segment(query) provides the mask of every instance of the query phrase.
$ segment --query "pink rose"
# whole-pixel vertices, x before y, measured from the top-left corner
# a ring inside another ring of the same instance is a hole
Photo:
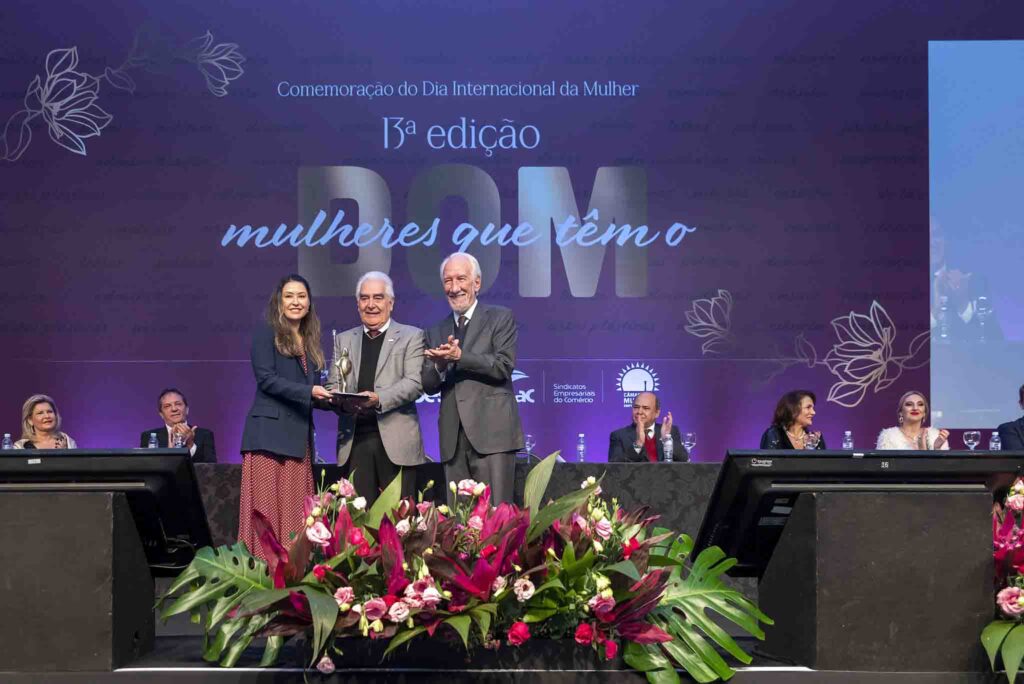
[[[584,533],[588,532],[589,528],[588,524],[585,518],[574,512],[571,517],[571,524],[575,527],[579,527]]]
[[[1008,587],[1003,589],[997,594],[996,601],[999,608],[1007,617],[1015,618],[1024,614],[1024,605],[1021,605],[1020,601],[1022,594],[1022,589],[1015,587]]]
[[[602,518],[595,526],[595,533],[604,540],[609,539],[612,533],[612,525],[607,518]]]
[[[588,623],[580,623],[577,628],[574,637],[576,642],[581,645],[589,645],[593,642],[594,636],[594,628]]]
[[[329,544],[332,534],[328,528],[321,522],[316,522],[311,526],[306,528],[306,536],[309,541],[322,547]]]
[[[360,528],[354,527],[349,530],[347,537],[349,544],[358,546],[365,543],[365,538]]]
[[[334,594],[334,598],[340,607],[341,605],[346,604],[351,605],[354,599],[354,590],[350,587],[339,587]]]
[[[432,608],[442,601],[442,596],[435,586],[430,586],[421,593],[421,598],[425,606],[429,608]]]
[[[505,577],[498,575],[492,584],[492,592],[495,593],[501,592],[506,586],[507,582]]]
[[[313,569],[313,574],[316,579],[321,582],[325,579],[327,573],[330,569],[327,565],[321,564],[316,564]]]
[[[479,516],[474,515],[469,518],[467,522],[467,526],[473,529],[478,531],[482,530],[484,522]]]
[[[1007,498],[1006,502],[1006,506],[1010,509],[1016,512],[1024,511],[1024,495],[1020,494],[1015,494]]]
[[[608,661],[616,657],[618,650],[618,644],[611,639],[607,639],[604,643],[605,651],[605,656]]]
[[[391,607],[388,612],[388,619],[396,623],[400,623],[408,619],[410,613],[409,606],[403,601],[396,601]]]
[[[589,600],[588,605],[598,617],[603,617],[612,610],[615,608],[616,603],[614,598],[597,595]]]
[[[339,490],[338,493],[341,496],[346,498],[355,496],[356,490],[353,484],[349,480],[342,478],[338,483]]]
[[[395,525],[395,529],[399,537],[403,537],[409,533],[410,529],[410,523],[408,518],[404,518]]]
[[[427,501],[416,504],[417,511],[421,516],[425,516],[434,505],[430,502],[425,502]]]
[[[457,485],[457,494],[464,496],[472,496],[478,484],[477,482],[471,479],[462,479]]]
[[[516,597],[519,602],[524,602],[530,599],[534,595],[535,589],[534,585],[529,579],[521,578],[514,583],[513,587],[513,591]]]
[[[335,666],[331,658],[326,655],[324,655],[317,665],[317,669],[323,674],[327,675],[332,674],[335,670]]]
[[[514,646],[518,646],[527,641],[531,637],[528,625],[521,621],[517,621],[510,627],[508,634],[508,643]]]
[[[388,607],[386,601],[382,598],[374,598],[364,603],[364,614],[367,619],[371,621],[383,618],[388,613]]]

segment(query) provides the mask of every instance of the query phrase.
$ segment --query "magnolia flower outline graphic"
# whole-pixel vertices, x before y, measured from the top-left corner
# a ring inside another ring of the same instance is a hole
[[[930,331],[921,332],[910,341],[906,354],[898,355],[894,352],[897,329],[885,308],[878,301],[872,301],[867,314],[851,311],[830,321],[837,340],[822,359],[815,347],[802,333],[795,338],[793,356],[772,359],[782,367],[775,375],[789,367],[799,365],[808,367],[825,366],[836,379],[829,389],[827,401],[850,409],[861,403],[869,390],[877,393],[886,389],[899,379],[904,371],[923,367],[928,364],[928,346]]]
[[[157,60],[143,49],[137,33],[131,52],[118,68],[105,67],[102,75],[97,77],[77,70],[79,62],[78,48],[74,46],[50,51],[45,60],[45,80],[38,74],[31,80],[23,100],[23,108],[9,117],[0,136],[0,159],[13,163],[21,158],[33,140],[31,123],[40,116],[46,124],[51,140],[65,149],[82,156],[87,156],[86,139],[100,135],[114,118],[97,103],[103,81],[112,87],[130,93],[135,93],[136,84],[129,71],[133,69],[151,69]],[[208,32],[190,41],[174,61],[186,61],[195,64],[205,81],[208,90],[216,97],[226,97],[228,85],[245,73],[241,66],[245,59],[236,43],[213,43],[212,32]]]
[[[719,289],[716,296],[708,299],[695,299],[691,304],[691,310],[684,312],[688,323],[684,328],[689,334],[705,340],[701,346],[701,354],[722,353],[732,340],[731,331],[731,316],[733,304],[732,294],[726,289]]]

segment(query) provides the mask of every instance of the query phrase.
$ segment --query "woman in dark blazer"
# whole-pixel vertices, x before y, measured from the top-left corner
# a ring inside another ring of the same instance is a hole
[[[293,533],[302,533],[304,497],[313,495],[311,460],[312,409],[332,395],[315,382],[325,363],[320,344],[321,325],[314,310],[308,281],[294,273],[282,279],[270,297],[266,322],[254,334],[251,352],[252,366],[256,382],[255,398],[246,418],[241,447],[243,458],[239,528],[239,537],[256,557],[267,558],[252,524],[253,511],[257,510],[269,520],[279,541],[287,546]]]
[[[808,390],[795,390],[782,395],[775,409],[772,425],[763,433],[760,444],[760,449],[806,449],[808,443],[816,442],[815,450],[826,449],[825,441],[820,432],[809,432],[815,413],[814,407],[816,400],[814,393]]]

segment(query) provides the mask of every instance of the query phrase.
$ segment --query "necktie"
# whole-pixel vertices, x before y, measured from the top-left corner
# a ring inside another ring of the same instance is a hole
[[[368,330],[367,333],[368,336],[371,340],[374,339],[381,334],[381,330]]]
[[[461,342],[464,337],[467,324],[468,326],[469,319],[464,315],[460,315],[458,322],[455,338]]]
[[[658,461],[657,455],[656,442],[650,435],[645,438],[644,446],[648,460],[653,463]]]

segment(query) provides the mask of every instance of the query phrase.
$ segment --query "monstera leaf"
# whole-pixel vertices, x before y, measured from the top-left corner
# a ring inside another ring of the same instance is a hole
[[[675,566],[662,599],[646,620],[673,637],[672,641],[642,644],[630,641],[625,650],[625,661],[632,667],[646,673],[650,682],[679,682],[675,667],[682,667],[697,683],[730,679],[735,673],[718,652],[716,646],[744,664],[749,664],[751,660],[730,635],[709,616],[708,612],[714,612],[760,640],[765,639],[761,623],[770,625],[774,622],[738,591],[727,587],[722,580],[724,573],[737,562],[717,547],[707,548],[698,555],[691,566],[687,567],[687,560],[693,550],[693,540],[686,535],[680,535],[670,546],[659,549],[659,564]]]
[[[241,617],[231,617],[242,602],[249,595],[273,589],[273,583],[268,574],[266,562],[252,556],[241,541],[230,547],[204,548],[199,550],[190,564],[159,600],[158,605],[164,605],[170,598],[174,600],[161,611],[161,619],[166,620],[175,615],[187,612],[205,611],[206,620],[203,626],[206,639],[204,658],[210,661],[220,661],[221,666],[232,667],[253,638],[271,618],[266,615],[253,615]],[[268,640],[264,661],[270,658],[280,646],[280,639]]]

